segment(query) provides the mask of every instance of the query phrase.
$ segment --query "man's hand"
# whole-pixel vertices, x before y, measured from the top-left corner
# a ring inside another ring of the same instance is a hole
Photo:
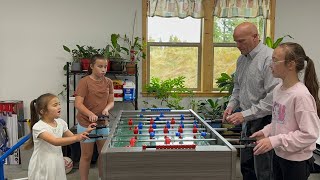
[[[242,114],[243,113],[238,112],[236,113],[235,113],[226,117],[226,121],[230,123],[235,125],[242,124],[244,122],[244,118]]]
[[[223,114],[223,117],[222,122],[225,122],[227,117],[232,114],[232,110],[233,111],[231,107],[227,107]]]

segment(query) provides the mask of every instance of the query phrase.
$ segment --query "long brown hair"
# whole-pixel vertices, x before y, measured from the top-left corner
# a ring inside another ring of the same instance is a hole
[[[42,116],[47,110],[49,101],[58,96],[55,95],[50,93],[47,93],[40,96],[36,99],[32,100],[30,104],[30,112],[31,116],[30,123],[30,131],[32,134],[32,129],[35,123],[36,124],[39,120],[39,115]],[[31,149],[34,145],[33,136],[31,135],[30,139],[27,141],[24,147],[24,149]]]
[[[284,50],[285,52],[285,59],[286,63],[290,61],[295,61],[296,63],[296,71],[297,73],[304,69],[304,61],[308,62],[307,63],[305,71],[304,80],[305,85],[308,89],[311,94],[314,98],[316,103],[318,117],[320,114],[320,110],[319,89],[319,85],[317,76],[315,70],[314,63],[306,54],[302,46],[296,43],[291,42],[287,42],[280,45]]]
[[[93,55],[90,59],[90,67],[88,69],[88,75],[92,74],[92,70],[91,66],[94,66],[96,62],[96,60],[101,60],[99,59],[106,60],[106,59],[103,55],[99,54],[95,54],[97,55]]]

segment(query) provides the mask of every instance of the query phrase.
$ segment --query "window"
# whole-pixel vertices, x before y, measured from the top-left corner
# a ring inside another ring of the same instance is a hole
[[[143,62],[142,71],[142,87],[151,81],[151,77],[157,77],[163,80],[179,76],[186,76],[186,81],[185,85],[194,91],[197,96],[221,96],[218,90],[215,82],[222,72],[231,74],[235,71],[236,61],[240,54],[233,39],[233,32],[235,27],[239,24],[246,21],[254,23],[258,28],[261,40],[265,38],[265,34],[269,35],[274,23],[265,20],[261,17],[253,18],[221,18],[213,17],[211,12],[204,12],[204,18],[197,19],[190,17],[181,19],[176,17],[147,17],[147,0],[143,0],[143,11],[143,33],[144,37],[147,41],[147,59]],[[203,1],[212,5],[214,1]]]
[[[157,77],[163,79],[173,78],[178,76],[182,76],[186,77],[185,85],[190,88],[196,90],[200,90],[200,80],[199,76],[200,68],[200,55],[201,46],[200,42],[201,36],[201,20],[188,17],[184,19],[174,18],[148,17],[148,59],[150,64],[148,68],[149,80],[153,77]]]
[[[260,39],[265,39],[264,35],[264,31],[265,23],[264,19],[260,17],[247,19],[248,18],[220,18],[214,17],[213,34],[213,54],[214,52],[213,80],[212,84],[213,86],[213,90],[217,90],[216,80],[220,75],[220,74],[224,72],[228,74],[235,72],[237,58],[240,56],[240,51],[236,47],[236,45],[233,39],[233,32],[236,26],[242,23],[247,21],[252,23],[256,25],[259,31]]]

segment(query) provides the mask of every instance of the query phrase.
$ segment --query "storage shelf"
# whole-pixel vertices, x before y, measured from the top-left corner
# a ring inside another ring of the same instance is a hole
[[[111,75],[126,76],[134,76],[137,74],[128,74],[127,72],[117,71],[108,71],[107,73],[106,71],[106,76]],[[88,71],[70,71],[69,74],[72,75],[80,75],[84,74],[83,75],[88,73]]]

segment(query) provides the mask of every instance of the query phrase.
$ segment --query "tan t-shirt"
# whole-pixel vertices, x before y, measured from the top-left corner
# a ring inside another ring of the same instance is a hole
[[[100,81],[98,81],[91,79],[88,75],[80,80],[75,92],[75,96],[80,96],[84,98],[84,99],[83,103],[85,107],[98,116],[101,116],[104,109],[107,106],[109,97],[114,95],[113,88],[113,83],[111,79],[107,78],[107,77]],[[81,126],[86,127],[91,123],[86,115],[83,114],[78,111],[77,116],[76,116],[78,121]]]

